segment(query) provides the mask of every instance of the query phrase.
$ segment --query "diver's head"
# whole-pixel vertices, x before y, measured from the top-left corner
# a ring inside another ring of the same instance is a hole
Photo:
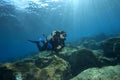
[[[60,38],[65,40],[67,35],[66,36],[66,32],[62,31],[60,33]]]

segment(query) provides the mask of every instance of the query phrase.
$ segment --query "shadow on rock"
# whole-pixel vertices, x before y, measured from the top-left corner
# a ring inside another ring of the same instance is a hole
[[[71,67],[71,72],[73,76],[77,75],[77,74],[86,69],[92,67],[100,67],[101,64],[100,61],[99,62],[97,58],[92,51],[87,49],[81,49],[76,51],[75,50],[72,54],[71,52],[71,55],[68,56],[64,56],[64,59],[68,61],[70,63]]]

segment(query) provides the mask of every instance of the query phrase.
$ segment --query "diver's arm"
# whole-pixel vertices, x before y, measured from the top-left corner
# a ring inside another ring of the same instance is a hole
[[[65,43],[63,43],[59,45],[55,48],[58,50],[62,49],[65,45]]]

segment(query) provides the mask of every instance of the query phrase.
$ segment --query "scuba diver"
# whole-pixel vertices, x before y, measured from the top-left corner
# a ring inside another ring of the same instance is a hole
[[[47,38],[44,34],[43,36],[47,39],[45,40],[44,41],[41,37],[39,40],[40,41],[27,40],[29,41],[36,44],[39,50],[39,51],[43,51],[48,50],[49,51],[50,50],[56,52],[58,52],[62,50],[62,49],[65,45],[66,36],[66,32],[62,31],[58,31],[56,30],[51,33],[51,36],[48,40]],[[42,42],[42,46],[41,44]]]

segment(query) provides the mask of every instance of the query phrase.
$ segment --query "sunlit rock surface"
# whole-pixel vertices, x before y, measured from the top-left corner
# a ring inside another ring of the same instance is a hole
[[[72,79],[69,80],[120,80],[120,65],[115,65],[117,66],[111,66],[100,68],[92,68],[85,70],[78,75]]]

